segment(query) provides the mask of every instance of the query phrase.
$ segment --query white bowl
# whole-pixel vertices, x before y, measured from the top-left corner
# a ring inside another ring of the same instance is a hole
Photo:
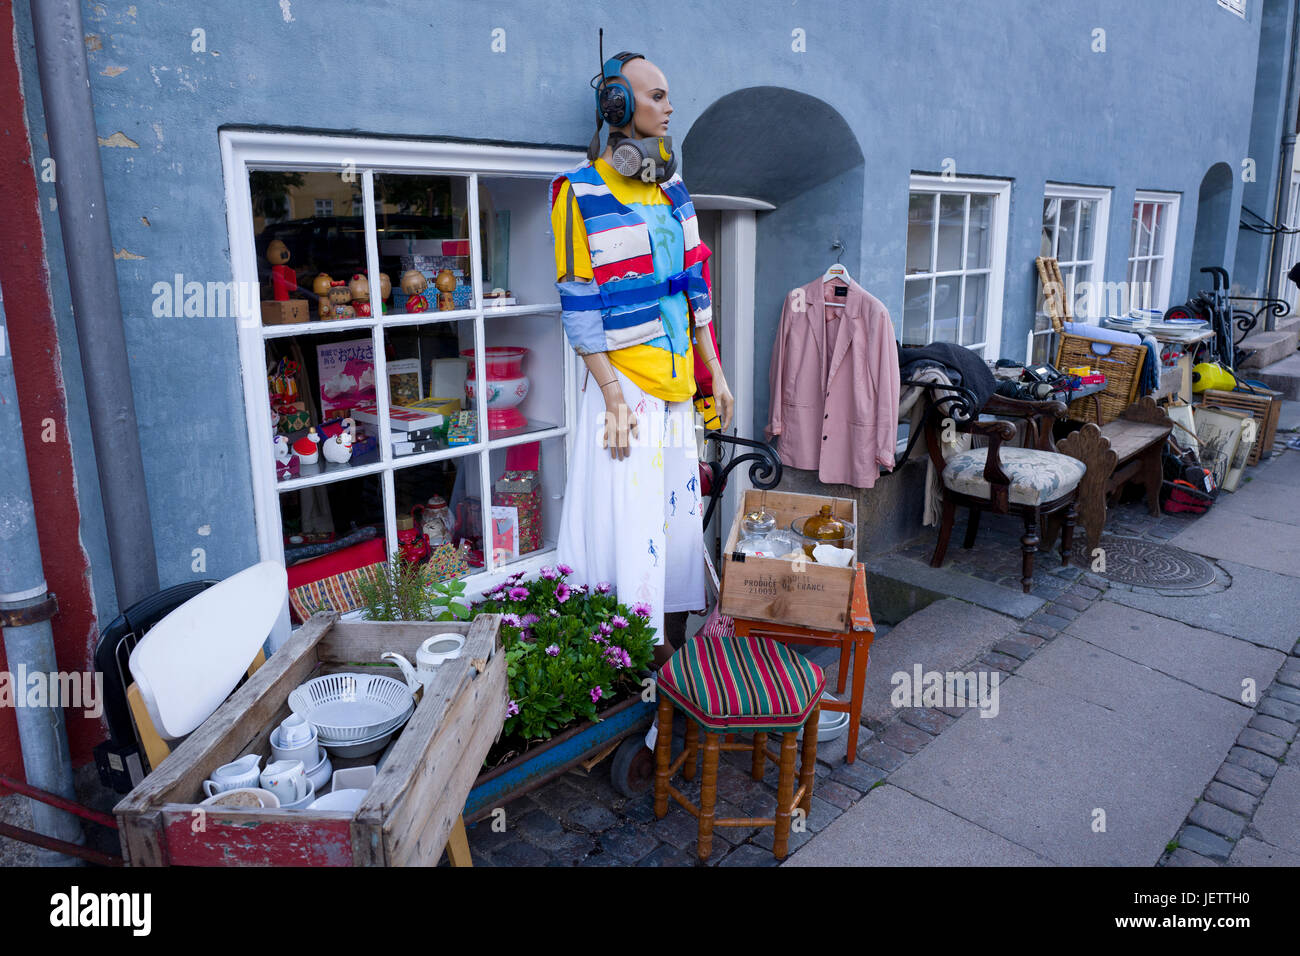
[[[312,784],[316,793],[323,793],[329,784],[334,771],[328,755],[323,747],[319,747],[317,761],[314,766],[309,766],[306,771],[307,777]]]
[[[271,791],[257,787],[244,787],[220,792],[202,801],[199,806],[218,806],[242,809],[278,808],[280,804],[277,795]]]
[[[290,803],[281,803],[279,808],[292,810],[305,809],[316,799],[315,788],[309,779],[308,784],[308,791],[300,800]]]
[[[375,737],[357,741],[352,741],[345,743],[332,743],[326,742],[322,744],[334,757],[349,758],[367,756],[381,750],[386,746],[393,735],[394,731],[390,730]]]
[[[313,810],[354,812],[358,809],[365,797],[367,791],[363,789],[344,789],[333,791],[329,794],[314,801],[307,809]]]
[[[280,730],[278,726],[270,735],[270,743],[273,760],[301,760],[308,769],[318,762],[319,742],[318,736],[313,726],[311,737],[306,743],[291,747],[284,747]]]

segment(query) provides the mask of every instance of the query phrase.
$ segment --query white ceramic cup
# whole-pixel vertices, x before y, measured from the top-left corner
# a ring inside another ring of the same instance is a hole
[[[286,744],[282,737],[282,730],[278,728],[270,735],[271,757],[272,761],[301,760],[308,769],[316,765],[319,761],[318,755],[319,747],[318,737],[313,726],[311,735],[306,742],[292,746]]]
[[[281,745],[286,749],[296,748],[310,742],[315,735],[314,727],[298,714],[292,714],[280,724],[280,737]]]
[[[304,797],[308,791],[308,782],[303,761],[299,760],[283,760],[270,763],[260,776],[261,787],[275,794],[279,799],[282,806],[296,802]]]

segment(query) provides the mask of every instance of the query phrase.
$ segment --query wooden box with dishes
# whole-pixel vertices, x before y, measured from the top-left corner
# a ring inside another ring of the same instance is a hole
[[[481,615],[469,623],[345,622],[323,611],[306,623],[115,808],[125,859],[132,866],[435,866],[446,846],[457,862],[468,862],[460,814],[486,753],[504,724],[506,705],[506,660],[500,646],[498,615]],[[389,653],[418,662],[419,674],[382,663]],[[458,655],[436,654],[429,640],[437,635],[449,646],[460,643]],[[337,792],[321,794],[329,779]]]
[[[747,490],[723,548],[719,612],[730,617],[836,631],[848,628],[856,559],[856,502],[852,499],[767,491]]]

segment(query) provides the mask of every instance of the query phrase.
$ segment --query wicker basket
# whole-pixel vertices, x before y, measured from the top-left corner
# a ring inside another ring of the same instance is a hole
[[[1059,342],[1054,364],[1059,370],[1075,366],[1090,366],[1106,375],[1105,389],[1096,396],[1100,403],[1101,426],[1115,420],[1138,398],[1141,371],[1147,352],[1145,345],[1125,345],[1064,331],[1064,323],[1072,321],[1057,260],[1038,256],[1036,264],[1043,287],[1048,313]],[[1068,407],[1068,418],[1090,423],[1096,417],[1093,396],[1072,401]]]

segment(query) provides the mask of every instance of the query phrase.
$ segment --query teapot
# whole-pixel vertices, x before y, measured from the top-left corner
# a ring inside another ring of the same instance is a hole
[[[394,652],[387,652],[381,655],[381,659],[391,661],[397,665],[413,694],[422,687],[426,689],[431,685],[436,674],[436,669],[442,662],[459,657],[466,639],[461,635],[454,633],[440,633],[427,638],[416,651],[416,668],[402,655]]]
[[[403,560],[416,564],[422,563],[430,557],[431,550],[428,537],[416,526],[413,518],[408,515],[399,515],[397,520],[399,552]]]

